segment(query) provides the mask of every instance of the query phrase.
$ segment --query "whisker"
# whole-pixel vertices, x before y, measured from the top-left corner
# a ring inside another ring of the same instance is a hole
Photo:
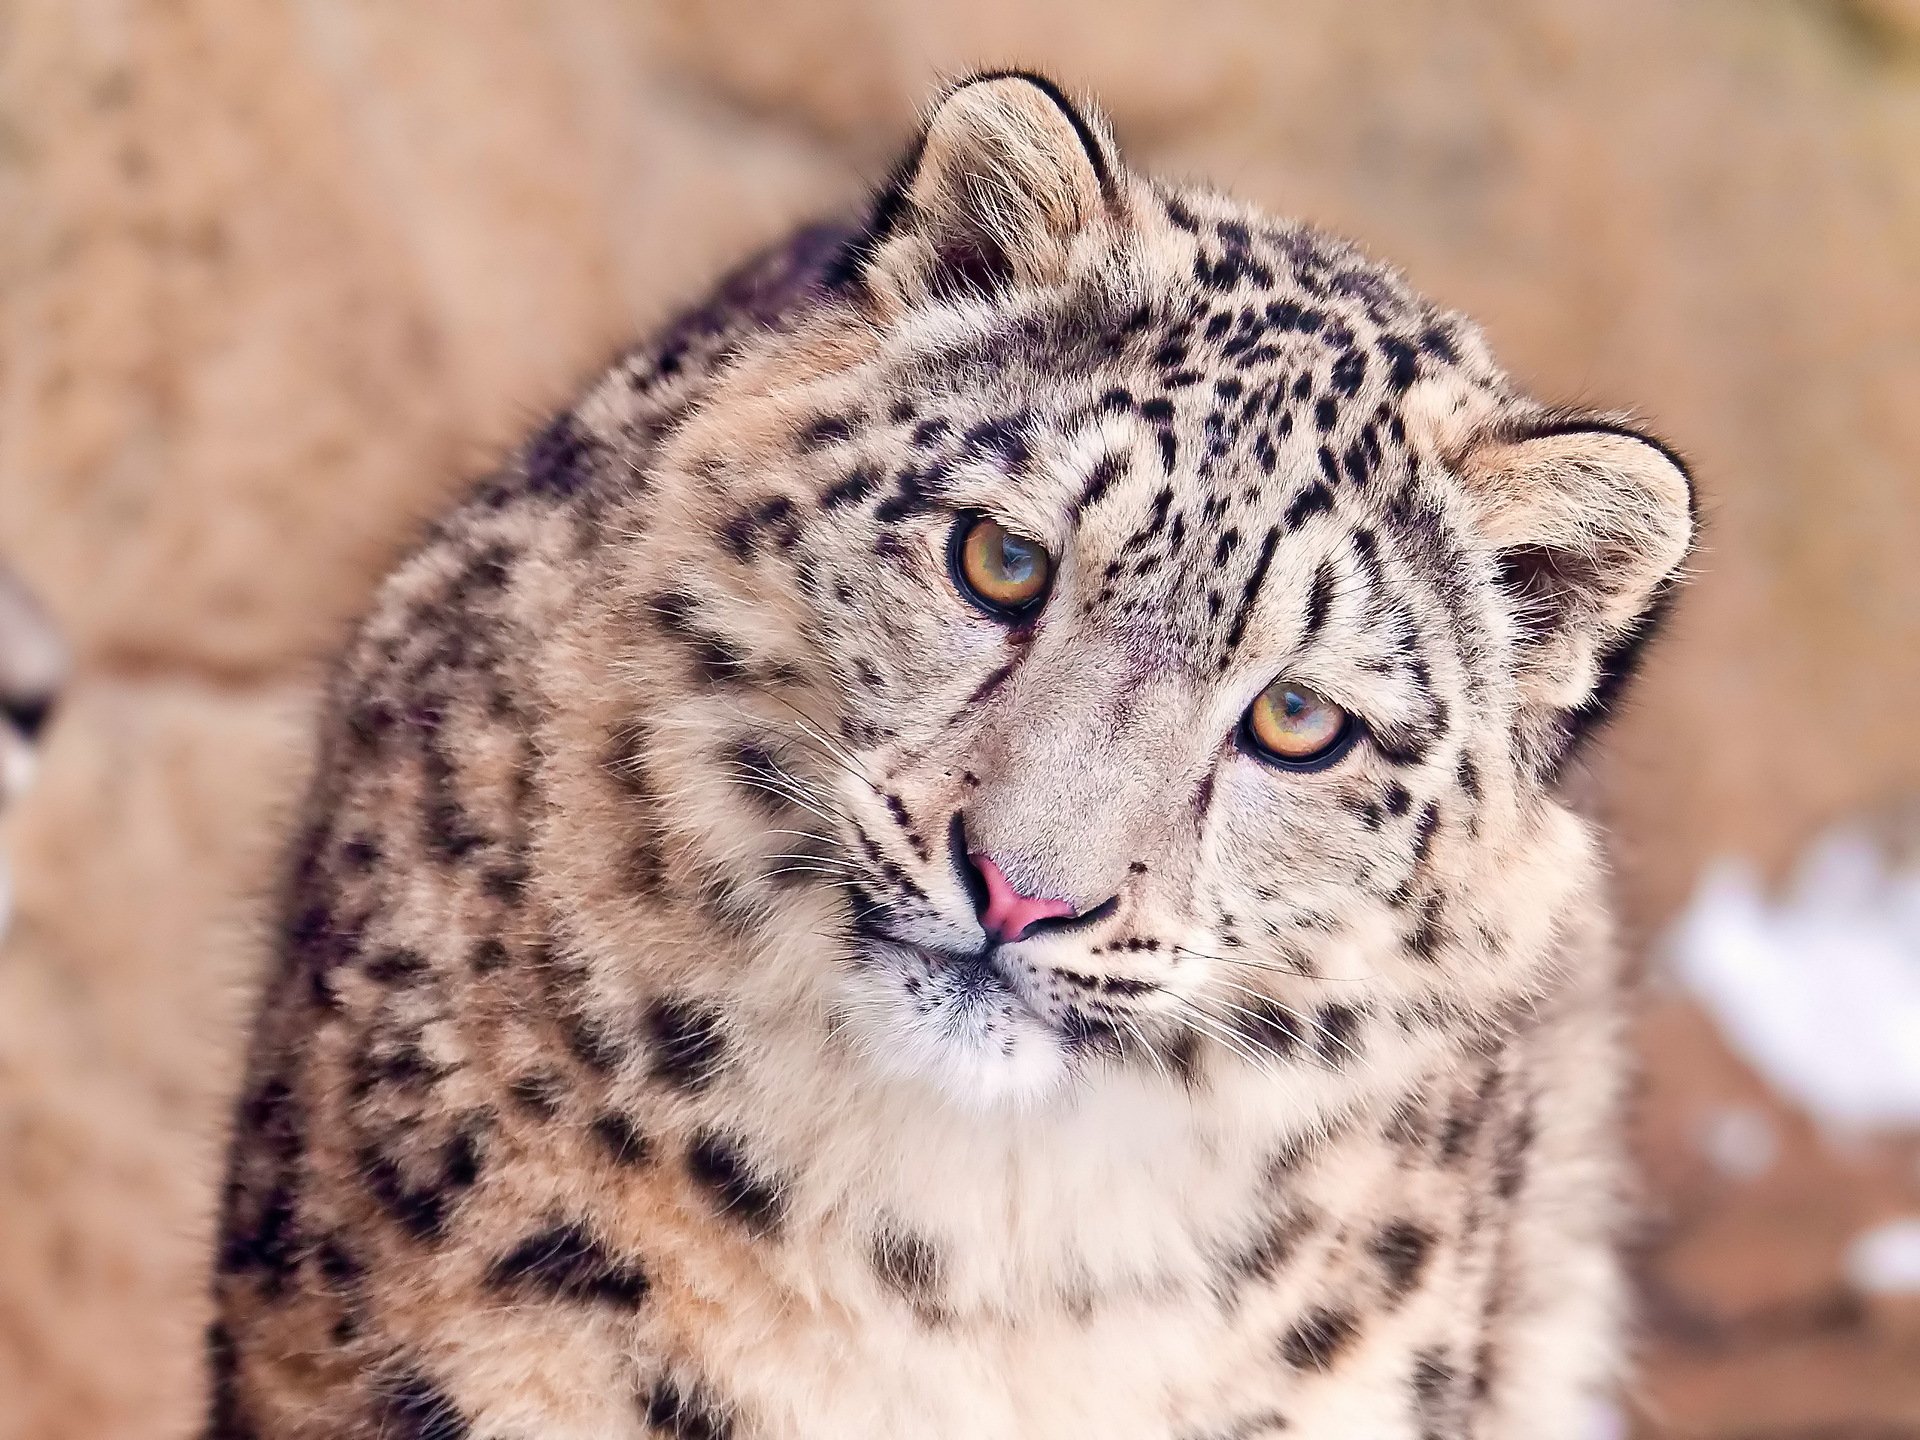
[[[1173,1077],[1171,1072],[1159,1050],[1146,1035],[1144,1028],[1135,1017],[1122,1013],[1116,1016],[1128,1034],[1132,1035],[1163,1078],[1172,1083]]]
[[[778,852],[763,857],[768,860],[789,860],[810,862],[819,867],[832,869],[842,873],[862,873],[861,868],[849,861],[843,861],[806,852]]]
[[[1302,979],[1339,984],[1367,984],[1367,977],[1353,976],[1327,975],[1292,966],[1238,956],[1232,957],[1202,952],[1177,945],[1174,952],[1227,965],[1241,966],[1272,973],[1283,974]]]
[[[1359,1055],[1336,1034],[1316,1019],[1300,1011],[1294,1010],[1269,996],[1263,995],[1259,992],[1248,990],[1248,993],[1272,1003],[1290,1018],[1301,1021],[1311,1028],[1315,1035],[1330,1041],[1348,1055],[1356,1064],[1360,1061]],[[1229,1008],[1254,1020],[1262,1018],[1255,1012],[1221,997],[1214,997]],[[1313,1046],[1318,1051],[1319,1045],[1316,1039]]]
[[[1208,1035],[1256,1068],[1264,1068],[1266,1061],[1279,1059],[1277,1053],[1266,1052],[1256,1041],[1232,1029],[1216,1017],[1208,1015],[1186,996],[1175,996],[1180,1008],[1178,1012],[1188,1024]]]
[[[848,824],[852,823],[847,815],[829,801],[801,790],[788,788],[759,774],[742,770],[728,771],[729,777],[739,783],[786,800],[801,807],[821,819],[830,821],[836,819]]]

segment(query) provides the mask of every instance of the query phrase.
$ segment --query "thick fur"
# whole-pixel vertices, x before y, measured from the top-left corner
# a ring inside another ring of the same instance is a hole
[[[1690,528],[1686,479],[1665,451],[1615,419],[1550,412],[1514,392],[1472,329],[1339,240],[1125,172],[1101,126],[1040,81],[999,75],[956,88],[862,228],[803,232],[615,369],[441,524],[389,582],[338,669],[239,1116],[218,1261],[210,1440],[1072,1437],[1118,1440],[1569,1435],[1620,1358],[1620,986],[1588,831],[1553,798],[1551,775],[1681,562]],[[1009,629],[959,597],[944,558],[955,514],[991,512],[1057,557],[1055,589],[1037,620]],[[1236,743],[1241,712],[1278,675],[1316,686],[1362,719],[1361,742],[1319,773],[1276,770]],[[1093,918],[985,952],[958,846],[989,851],[1026,892],[1067,899]]]

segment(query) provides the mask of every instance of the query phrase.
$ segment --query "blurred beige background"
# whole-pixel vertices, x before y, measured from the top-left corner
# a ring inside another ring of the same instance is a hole
[[[1695,459],[1710,518],[1695,590],[1586,791],[1613,828],[1631,932],[1648,937],[1676,912],[1709,856],[1743,853],[1777,869],[1828,821],[1920,791],[1920,8],[1916,0],[1541,0],[1419,4],[1398,0],[821,0],[783,5],[615,0],[0,0],[0,550],[69,631],[81,665],[34,797],[7,825],[22,913],[0,956],[0,1438],[185,1436],[196,1400],[202,1257],[251,961],[247,931],[298,772],[316,665],[416,522],[622,342],[791,221],[850,203],[901,143],[936,78],[981,62],[1037,64],[1106,104],[1136,165],[1195,174],[1362,238],[1440,299],[1476,313],[1515,372],[1552,397],[1638,406]],[[1835,1150],[1765,1093],[1689,1006],[1662,990],[1646,1016],[1647,1330],[1636,1434],[1792,1440],[1920,1436],[1920,1307],[1849,1290],[1839,1255],[1863,1224],[1920,1209],[1920,1153],[1897,1138]],[[1772,1112],[1785,1149],[1758,1179],[1733,1179],[1701,1158],[1699,1127],[1731,1103]]]

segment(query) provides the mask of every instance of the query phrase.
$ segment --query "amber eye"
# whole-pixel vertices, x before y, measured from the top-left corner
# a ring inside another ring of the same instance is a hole
[[[949,561],[956,585],[968,599],[995,618],[1008,619],[1024,616],[1036,608],[1046,595],[1052,572],[1052,559],[1041,545],[1014,534],[994,519],[978,514],[962,514],[956,523],[949,547]]]
[[[1245,715],[1242,730],[1244,742],[1262,758],[1286,768],[1315,769],[1332,763],[1344,754],[1357,734],[1357,726],[1345,710],[1306,687],[1282,680],[1273,683],[1257,697]]]

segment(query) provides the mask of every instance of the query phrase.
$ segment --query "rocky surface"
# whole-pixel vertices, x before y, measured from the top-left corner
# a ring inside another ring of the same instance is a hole
[[[302,720],[317,663],[418,519],[626,338],[784,223],[846,202],[885,165],[936,77],[978,63],[1035,63],[1102,97],[1141,164],[1196,174],[1363,237],[1431,292],[1480,316],[1514,369],[1550,395],[1642,406],[1696,459],[1709,514],[1696,591],[1588,790],[1622,838],[1620,885],[1639,936],[1673,913],[1706,856],[1737,850],[1778,866],[1830,817],[1920,785],[1920,566],[1920,280],[1920,9],[1910,0],[1531,0],[1510,4],[1223,0],[821,0],[778,8],[729,0],[426,3],[0,0],[0,557],[38,591],[72,638],[80,670],[33,797],[6,822],[20,906],[0,967],[0,1437],[36,1440],[185,1435],[196,1381],[199,1280],[218,1132],[249,983],[249,936],[279,814],[300,781]],[[1837,1148],[1779,1109],[1683,1002],[1659,997],[1645,1019],[1649,1334],[1632,1422],[1643,1434],[1780,1440],[1920,1434],[1920,1315],[1848,1289],[1840,1256],[1862,1225],[1920,1208],[1914,1147],[1891,1141]],[[1727,1113],[1771,1114],[1772,1162],[1726,1172]]]

